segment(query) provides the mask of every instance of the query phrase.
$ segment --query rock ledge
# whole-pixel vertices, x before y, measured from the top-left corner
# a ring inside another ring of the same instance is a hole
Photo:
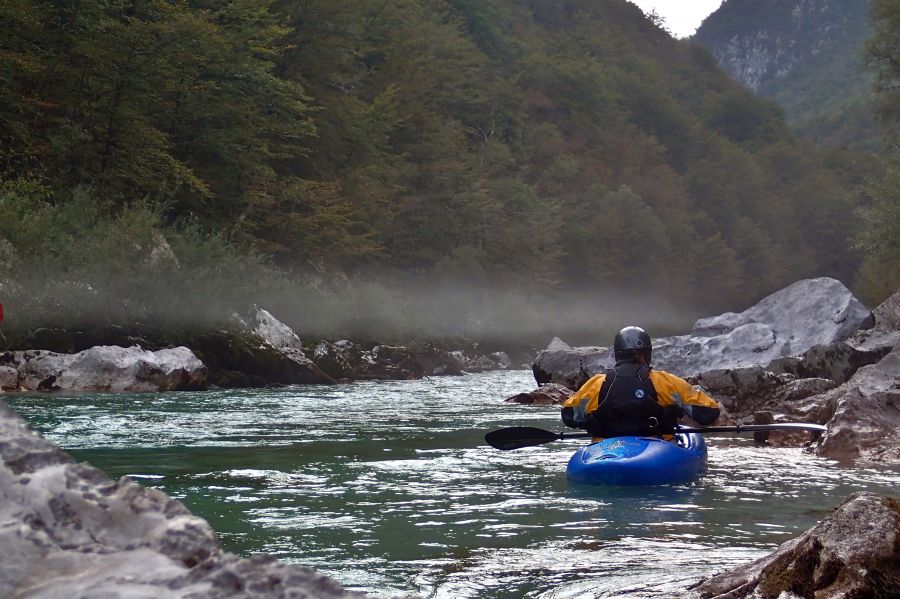
[[[894,499],[861,491],[850,496],[828,517],[799,537],[783,544],[770,555],[702,582],[691,589],[702,599],[725,599],[795,597],[897,597],[900,586],[900,504]]]

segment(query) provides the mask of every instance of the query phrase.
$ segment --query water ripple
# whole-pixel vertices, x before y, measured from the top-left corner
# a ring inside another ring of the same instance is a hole
[[[245,555],[262,552],[319,569],[354,589],[383,597],[409,593],[436,598],[552,598],[676,596],[697,579],[760,556],[814,524],[854,490],[895,493],[900,477],[896,471],[846,469],[798,449],[756,448],[748,438],[709,437],[709,470],[697,483],[672,487],[612,488],[570,485],[563,474],[567,459],[581,444],[574,439],[506,453],[485,446],[483,432],[504,426],[528,425],[559,429],[558,408],[504,404],[501,399],[534,387],[529,371],[392,382],[363,382],[338,386],[155,394],[5,395],[12,405],[52,440],[117,477],[126,474],[184,501],[194,512],[208,519],[227,549]]]

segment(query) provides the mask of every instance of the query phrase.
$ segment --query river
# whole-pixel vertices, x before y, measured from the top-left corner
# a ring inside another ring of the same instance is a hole
[[[4,395],[4,399],[52,441],[115,477],[126,475],[143,484],[164,490],[210,522],[226,549],[246,557],[263,551],[289,562],[311,566],[339,580],[346,587],[380,597],[407,595],[437,598],[564,598],[677,596],[696,580],[768,553],[823,518],[849,494],[860,489],[896,495],[900,473],[887,470],[847,469],[797,449],[756,448],[746,436],[709,437],[709,472],[694,484],[655,488],[597,488],[574,486],[565,481],[565,463],[580,441],[570,440],[509,452],[500,452],[483,444],[485,431],[514,424],[558,429],[558,408],[503,404],[501,399],[535,387],[528,370],[387,382],[361,382],[330,387],[304,386],[275,389],[144,394]]]

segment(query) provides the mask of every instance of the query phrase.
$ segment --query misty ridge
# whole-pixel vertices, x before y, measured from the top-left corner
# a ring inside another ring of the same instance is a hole
[[[574,345],[608,345],[614,333],[626,324],[639,323],[657,336],[688,331],[697,317],[706,315],[692,312],[656,294],[634,289],[609,289],[595,292],[557,289],[513,288],[482,282],[429,275],[414,276],[393,272],[388,275],[344,277],[337,283],[289,280],[262,269],[229,279],[183,281],[178,286],[163,267],[151,279],[130,269],[107,273],[92,282],[67,280],[69,273],[45,271],[27,281],[0,280],[0,288],[7,299],[4,329],[10,337],[36,327],[84,328],[93,329],[111,325],[139,331],[143,329],[188,333],[218,328],[235,329],[258,308],[265,309],[295,330],[304,343],[344,339],[360,342],[404,343],[412,340],[480,343],[485,349],[543,349],[555,335]]]
[[[541,350],[556,335],[572,345],[608,345],[616,331],[626,324],[639,322],[657,335],[688,331],[697,316],[657,295],[644,295],[633,289],[608,289],[601,292],[511,289],[459,280],[424,277],[420,280],[405,280],[386,287],[381,283],[363,280],[352,281],[340,292],[323,295],[321,301],[296,302],[292,296],[267,298],[276,316],[293,325],[300,335],[307,331],[315,336],[328,337],[344,334],[352,339],[364,340],[371,339],[469,339],[495,349],[530,345]]]

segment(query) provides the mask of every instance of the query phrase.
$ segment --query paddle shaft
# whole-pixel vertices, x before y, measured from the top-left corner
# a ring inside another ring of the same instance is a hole
[[[489,432],[485,435],[485,439],[488,444],[498,449],[507,450],[539,445],[567,438],[578,438],[593,437],[592,433],[582,432],[556,432],[534,427],[510,427]],[[677,427],[677,433],[716,433],[731,432],[735,433],[786,430],[803,430],[820,433],[827,431],[826,426],[810,423],[776,423],[772,424],[760,424],[708,427]]]

